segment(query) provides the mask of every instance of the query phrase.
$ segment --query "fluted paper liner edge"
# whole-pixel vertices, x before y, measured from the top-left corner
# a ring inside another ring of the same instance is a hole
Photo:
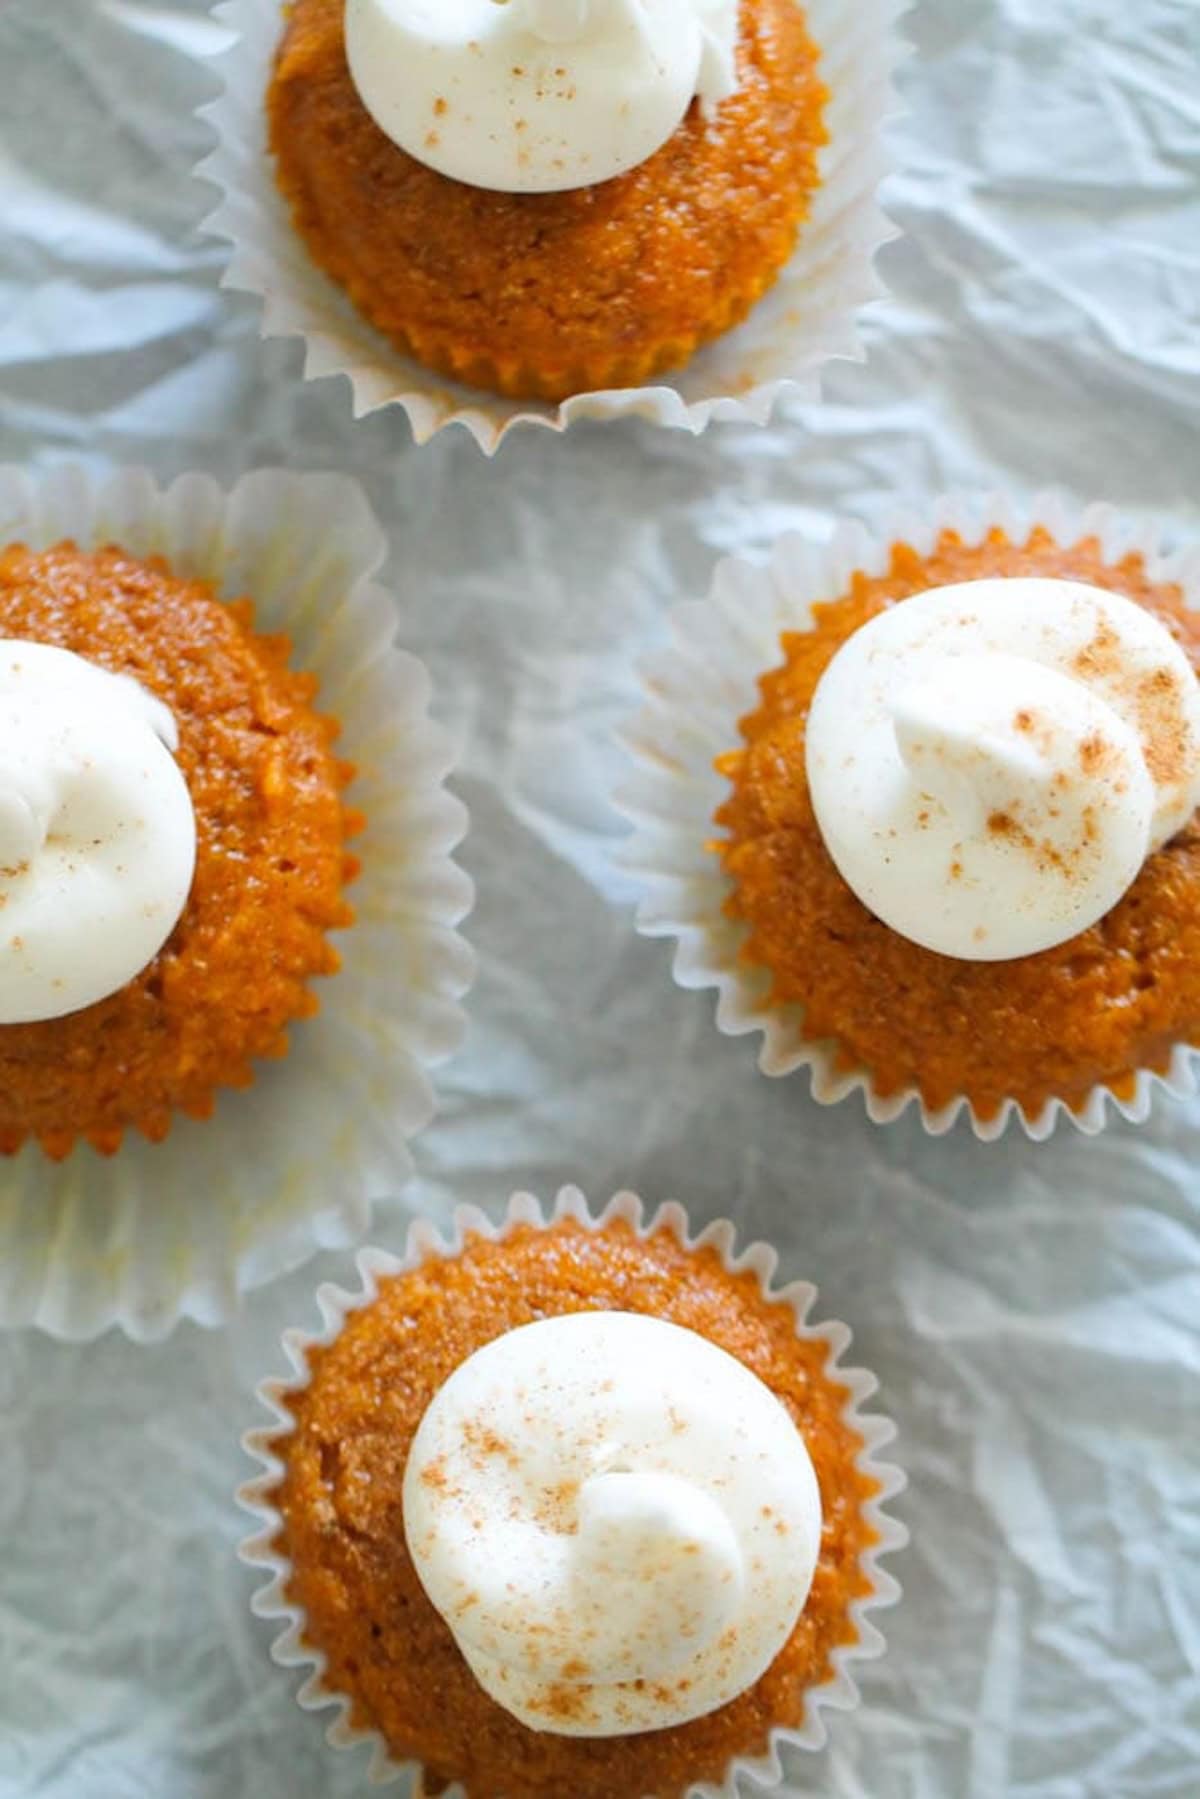
[[[836,1321],[809,1323],[817,1289],[803,1280],[776,1286],[777,1253],[760,1241],[739,1250],[733,1223],[719,1219],[693,1235],[684,1207],[671,1201],[650,1212],[637,1194],[622,1190],[595,1215],[580,1188],[566,1185],[548,1210],[530,1193],[513,1194],[498,1224],[473,1206],[456,1209],[446,1238],[425,1220],[412,1224],[403,1256],[373,1248],[358,1252],[356,1291],[325,1283],[315,1294],[322,1324],[319,1331],[288,1330],[282,1344],[290,1372],[261,1382],[256,1395],[270,1418],[243,1435],[243,1448],[262,1470],[238,1489],[237,1503],[256,1520],[256,1530],[239,1545],[239,1560],[269,1577],[252,1596],[253,1612],[283,1625],[270,1650],[279,1666],[308,1670],[296,1698],[304,1710],[336,1709],[326,1740],[339,1749],[364,1744],[370,1749],[368,1782],[381,1785],[408,1775],[418,1796],[423,1790],[420,1764],[394,1760],[379,1732],[352,1725],[348,1698],[323,1684],[327,1664],[319,1650],[304,1642],[305,1614],[286,1595],[290,1564],[274,1546],[281,1522],[270,1497],[283,1469],[271,1445],[293,1425],[286,1398],[309,1382],[308,1351],[334,1341],[349,1313],[373,1302],[382,1280],[411,1269],[431,1257],[455,1257],[473,1233],[501,1241],[519,1224],[546,1228],[567,1217],[598,1233],[617,1220],[629,1224],[642,1238],[665,1227],[688,1249],[714,1248],[730,1272],[754,1274],[765,1298],[792,1307],[799,1337],[828,1343],[827,1374],[849,1390],[845,1416],[863,1440],[856,1466],[877,1483],[877,1494],[865,1507],[878,1539],[862,1560],[872,1590],[850,1608],[858,1638],[833,1652],[834,1674],[828,1682],[809,1690],[803,1726],[773,1730],[765,1756],[734,1759],[720,1785],[709,1782],[690,1786],[685,1799],[735,1799],[750,1786],[760,1790],[778,1786],[785,1776],[779,1753],[789,1748],[816,1751],[827,1741],[826,1710],[849,1710],[860,1702],[853,1666],[882,1656],[885,1640],[869,1614],[900,1599],[900,1585],[879,1563],[907,1543],[907,1531],[885,1508],[907,1485],[902,1471],[879,1455],[896,1435],[889,1420],[863,1409],[878,1387],[874,1375],[841,1364],[852,1338],[848,1327]],[[467,1799],[458,1784],[446,1791],[445,1799]],[[643,1799],[626,1793],[613,1799]]]
[[[343,966],[314,985],[319,1013],[293,1023],[287,1057],[259,1065],[255,1084],[244,1092],[219,1090],[210,1120],[176,1117],[166,1141],[154,1146],[130,1130],[116,1155],[103,1159],[82,1142],[57,1166],[32,1142],[0,1163],[0,1328],[33,1325],[65,1340],[87,1340],[114,1326],[140,1342],[160,1339],[184,1316],[211,1327],[229,1321],[245,1292],[298,1265],[317,1249],[361,1241],[374,1203],[394,1197],[412,1170],[408,1141],[432,1117],[435,1101],[427,1071],[454,1051],[466,1026],[460,1000],[472,977],[473,956],[456,928],[471,905],[472,885],[450,855],[466,830],[466,808],[445,789],[454,754],[448,735],[429,717],[430,682],[423,663],[394,646],[399,624],[394,599],[372,580],[386,553],[384,537],[357,484],[343,476],[257,470],[226,491],[207,475],[187,474],[163,489],[142,469],[97,473],[65,463],[40,472],[0,466],[0,545],[20,540],[39,548],[69,537],[88,547],[111,540],[135,555],[161,554],[177,574],[213,580],[223,597],[251,596],[257,629],[291,637],[294,665],[318,675],[316,707],[340,719],[339,753],[358,767],[347,798],[367,819],[353,846],[363,868],[347,892],[357,922],[331,936]]]
[[[710,850],[715,814],[729,787],[713,766],[717,757],[740,744],[738,722],[757,702],[759,676],[781,663],[781,634],[811,627],[813,604],[845,593],[853,572],[885,573],[894,541],[904,541],[926,556],[946,528],[977,545],[996,526],[1018,539],[1040,525],[1062,545],[1095,535],[1110,563],[1133,550],[1144,555],[1150,579],[1180,583],[1188,606],[1200,609],[1200,548],[1165,552],[1158,528],[1136,524],[1110,505],[1076,506],[1045,492],[1024,505],[997,495],[945,495],[921,512],[899,511],[876,532],[854,521],[840,525],[826,544],[793,533],[777,541],[765,566],[731,558],[719,565],[707,600],[680,604],[670,615],[672,646],[641,664],[642,709],[622,734],[635,766],[619,788],[615,803],[634,829],[617,854],[640,886],[637,927],[644,935],[674,938],[674,978],[685,989],[716,989],[718,1030],[729,1037],[760,1033],[759,1067],[773,1077],[807,1069],[813,1100],[829,1106],[858,1092],[873,1123],[889,1124],[914,1107],[927,1133],[942,1136],[963,1116],[979,1140],[995,1141],[1012,1125],[1041,1142],[1065,1119],[1087,1135],[1101,1131],[1112,1112],[1131,1122],[1145,1122],[1157,1093],[1183,1099],[1200,1092],[1200,1052],[1178,1045],[1165,1072],[1142,1070],[1126,1098],[1098,1085],[1078,1110],[1054,1099],[1030,1116],[1011,1098],[992,1118],[980,1118],[965,1095],[934,1111],[913,1086],[885,1096],[876,1091],[869,1070],[839,1067],[837,1045],[804,1037],[800,1005],[767,1006],[768,976],[737,959],[746,931],[722,912],[731,884]]]
[[[821,154],[821,180],[794,253],[775,284],[740,327],[700,351],[685,368],[656,385],[575,395],[560,405],[506,399],[460,386],[397,352],[360,316],[345,295],[311,261],[275,185],[264,111],[272,61],[283,27],[283,8],[273,0],[223,0],[213,19],[234,35],[212,60],[223,91],[200,111],[218,139],[195,173],[220,195],[203,228],[233,246],[223,285],[261,298],[263,336],[301,338],[308,378],[342,374],[349,378],[356,417],[394,404],[406,413],[418,444],[456,422],[490,455],[512,429],[530,425],[561,431],[577,419],[635,417],[698,434],[715,418],[765,423],[784,394],[816,397],[821,369],[834,358],[862,359],[856,313],[885,292],[874,265],[879,248],[897,234],[875,197],[889,167],[883,140],[884,125],[898,111],[892,77],[902,54],[895,23],[909,0],[805,0],[807,23],[821,51],[820,75],[831,93],[826,115],[831,140]]]

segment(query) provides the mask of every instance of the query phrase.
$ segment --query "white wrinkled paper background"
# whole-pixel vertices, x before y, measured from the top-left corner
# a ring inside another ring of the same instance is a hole
[[[633,935],[627,881],[612,871],[618,725],[635,698],[634,659],[662,640],[665,608],[703,590],[720,553],[760,554],[773,535],[959,484],[1056,485],[1200,531],[1200,7],[1196,0],[925,0],[915,9],[890,207],[907,235],[882,258],[895,298],[869,321],[869,364],[834,371],[825,404],[763,430],[720,426],[698,441],[632,426],[519,437],[491,465],[455,433],[418,452],[391,416],[353,425],[343,383],[301,384],[298,347],[258,344],[255,304],[217,291],[223,252],[196,235],[209,200],[189,174],[206,141],[191,112],[211,91],[199,57],[216,44],[203,0],[0,0],[0,456],[43,461],[76,454],[233,476],[259,463],[345,469],[362,480],[390,535],[403,641],[431,664],[438,711],[464,743],[459,789],[474,817],[463,859],[480,886],[469,933],[482,955],[468,1046],[442,1077],[442,1118],[417,1144],[422,1177],[374,1235],[396,1245],[408,1213],[578,1179],[598,1197],[625,1183],[770,1236],[854,1333],[899,1428],[913,1546],[893,1564],[907,1590],[857,1714],[833,1721],[829,1752],[794,1764],[788,1792],[846,1799],[1197,1799],[1200,1766],[1200,1107],[1169,1109],[1091,1142],[1062,1131],[1049,1146],[924,1140],[913,1120],[875,1131],[856,1104],[819,1112],[798,1081],[771,1084],[755,1072],[753,1043],[717,1037],[710,999],[672,986],[666,946]],[[251,1619],[231,1491],[246,1472],[236,1442],[285,1324],[315,1322],[314,1282],[346,1271],[346,1257],[328,1255],[251,1299],[235,1329],[214,1337],[186,1326],[163,1348],[66,1348],[34,1336],[0,1338],[0,1796],[14,1799],[335,1799],[361,1790],[366,1757],[333,1754],[266,1653],[271,1628]]]

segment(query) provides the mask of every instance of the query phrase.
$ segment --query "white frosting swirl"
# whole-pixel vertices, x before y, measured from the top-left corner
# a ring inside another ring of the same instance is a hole
[[[423,1585],[483,1688],[533,1730],[565,1735],[611,1736],[667,1727],[713,1711],[753,1685],[783,1648],[806,1602],[820,1545],[821,1509],[816,1478],[803,1439],[780,1402],[745,1366],[701,1336],[657,1319],[620,1312],[588,1312],[550,1319],[513,1330],[469,1357],[435,1395],[418,1429],[404,1478],[404,1520],[408,1546]]]
[[[672,136],[697,95],[708,109],[735,90],[738,0],[346,0],[345,37],[349,67],[362,101],[383,132],[410,155],[446,176],[474,186],[514,193],[551,191],[596,185],[643,162]]]
[[[171,712],[130,677],[114,675],[66,650],[31,642],[0,639],[0,1024],[51,1019],[83,1008],[125,986],[153,959],[180,917],[193,877],[196,833],[189,792],[173,756],[178,737]]]
[[[1107,914],[1134,881],[1149,854],[1182,829],[1200,802],[1200,685],[1181,646],[1150,611],[1121,596],[1068,581],[1015,577],[966,583],[915,595],[871,619],[839,649],[818,684],[807,723],[807,773],[815,815],[830,854],[849,887],[885,924],[914,942],[953,958],[995,961],[1033,954],[1070,939]]]

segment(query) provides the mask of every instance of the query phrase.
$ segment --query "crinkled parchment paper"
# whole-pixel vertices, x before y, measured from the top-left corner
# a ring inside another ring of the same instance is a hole
[[[0,458],[145,460],[163,477],[194,466],[228,477],[259,463],[346,470],[362,480],[389,533],[402,636],[432,667],[436,710],[464,743],[459,789],[474,817],[462,859],[479,884],[470,933],[482,956],[467,1047],[442,1076],[443,1114],[417,1146],[421,1176],[376,1234],[396,1246],[408,1214],[578,1179],[598,1198],[624,1183],[769,1236],[856,1333],[854,1359],[878,1370],[912,1485],[900,1503],[914,1542],[894,1565],[907,1590],[857,1714],[834,1722],[828,1752],[793,1766],[789,1792],[856,1799],[1196,1799],[1200,1770],[1200,1109],[1177,1108],[1089,1141],[1063,1131],[1048,1145],[924,1139],[912,1120],[880,1132],[852,1105],[821,1112],[795,1083],[759,1077],[751,1044],[718,1037],[708,998],[673,986],[665,946],[634,936],[626,880],[612,871],[618,725],[634,700],[633,659],[661,641],[667,604],[703,590],[719,553],[760,554],[773,535],[960,485],[1063,486],[1200,532],[1200,5],[1187,0],[927,0],[916,8],[890,207],[907,234],[882,257],[895,300],[873,310],[867,365],[836,370],[825,401],[764,430],[718,426],[698,441],[635,426],[516,438],[489,464],[457,433],[418,453],[391,415],[352,425],[344,383],[301,384],[298,348],[258,344],[254,304],[216,290],[222,251],[195,233],[210,201],[189,175],[206,142],[191,110],[211,93],[201,57],[217,43],[202,0],[0,0]],[[9,1799],[337,1799],[361,1788],[357,1758],[332,1756],[265,1652],[271,1628],[250,1618],[230,1490],[246,1471],[236,1443],[286,1323],[314,1323],[313,1284],[348,1265],[331,1254],[249,1300],[240,1322],[219,1336],[188,1327],[153,1351],[114,1338],[81,1352],[30,1335],[0,1339],[0,1794]]]

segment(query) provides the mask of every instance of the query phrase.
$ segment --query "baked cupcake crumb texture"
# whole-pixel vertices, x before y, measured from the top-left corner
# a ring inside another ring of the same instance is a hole
[[[619,1219],[594,1232],[566,1218],[547,1228],[519,1224],[500,1240],[469,1234],[461,1253],[382,1279],[377,1299],[349,1315],[332,1343],[309,1350],[310,1384],[282,1397],[295,1425],[272,1444],[285,1470],[271,1498],[282,1520],[274,1549],[290,1562],[287,1597],[306,1614],[305,1640],[326,1658],[325,1687],[348,1697],[354,1726],[380,1731],[393,1758],[421,1763],[429,1794],[460,1781],[471,1798],[606,1799],[621,1791],[674,1799],[696,1781],[722,1779],[733,1757],[762,1755],[772,1729],[801,1725],[809,1691],[831,1678],[834,1651],[858,1636],[852,1608],[873,1590],[863,1559],[879,1538],[868,1513],[878,1483],[859,1466],[863,1438],[847,1418],[848,1390],[828,1373],[829,1342],[798,1336],[792,1307],[764,1296],[754,1273],[730,1273],[714,1248],[687,1249],[666,1226],[643,1238]],[[477,1350],[512,1329],[543,1318],[596,1309],[641,1313],[690,1329],[737,1358],[781,1400],[804,1438],[820,1487],[824,1523],[816,1575],[802,1616],[782,1652],[753,1687],[719,1710],[679,1726],[602,1740],[529,1730],[483,1692],[421,1585],[403,1537],[402,1489],[410,1448],[426,1409],[449,1375]]]
[[[1200,1045],[1200,830],[1196,818],[1149,858],[1128,892],[1099,922],[1061,945],[1014,961],[959,961],[923,948],[882,924],[854,895],[834,865],[816,824],[805,772],[805,721],[820,676],[839,647],[869,618],[918,592],[993,577],[1036,576],[1080,582],[1131,598],[1161,619],[1200,671],[1200,618],[1186,607],[1178,585],[1151,579],[1139,553],[1109,563],[1093,537],[1061,547],[1040,527],[1021,543],[994,529],[976,546],[945,530],[929,557],[898,543],[884,575],[855,574],[845,595],[815,607],[813,629],[785,633],[782,665],[762,677],[760,706],[741,723],[744,745],[717,762],[733,789],[715,817],[725,834],[714,846],[733,885],[726,912],[748,930],[740,958],[771,977],[766,1004],[800,1006],[805,1037],[835,1043],[842,1071],[870,1070],[874,1090],[886,1098],[913,1086],[934,1112],[966,1095],[981,1121],[995,1117],[1011,1098],[1031,1117],[1056,1098],[1079,1110],[1097,1086],[1131,1097],[1140,1069],[1165,1072],[1177,1045]]]
[[[0,1152],[11,1154],[33,1137],[53,1160],[66,1156],[81,1137],[103,1154],[114,1153],[131,1127],[155,1142],[168,1134],[174,1112],[202,1119],[211,1113],[217,1088],[249,1086],[255,1060],[286,1054],[288,1024],[318,1009],[309,980],[335,971],[339,960],[326,934],[352,922],[342,890],[359,866],[346,845],[363,821],[342,799],[353,772],[332,750],[339,726],[314,711],[315,678],[288,670],[288,640],[253,633],[251,602],[223,603],[209,583],[175,578],[160,558],[136,559],[114,546],[87,552],[65,542],[39,553],[17,543],[0,551],[0,633],[69,649],[108,670],[132,676],[170,708],[179,729],[178,761],[192,798],[197,828],[195,876],[183,916],[155,960],[123,989],[85,1009],[59,1018],[0,1027]]]
[[[557,192],[507,194],[454,181],[416,161],[381,132],[358,95],[346,61],[342,0],[293,0],[268,94],[269,134],[278,183],[313,261],[345,289],[362,313],[400,350],[454,380],[519,398],[560,400],[573,393],[638,384],[687,361],[698,347],[739,323],[789,259],[818,180],[818,152],[826,138],[817,53],[795,0],[742,0],[737,89],[709,122],[697,101],[668,142],[636,168],[596,185]]]

